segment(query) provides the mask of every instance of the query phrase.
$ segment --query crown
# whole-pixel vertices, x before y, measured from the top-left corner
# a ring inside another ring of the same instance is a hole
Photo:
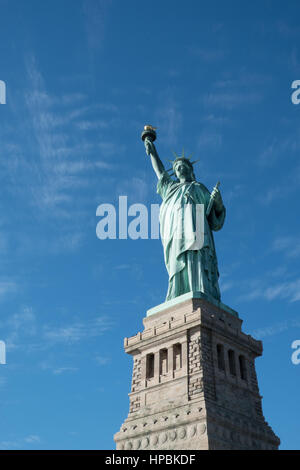
[[[188,156],[185,155],[184,149],[183,147],[182,155],[177,155],[177,154],[174,150],[173,153],[175,156],[176,157],[175,160],[169,160],[172,164],[172,168],[170,168],[167,170],[165,171],[169,172],[172,171],[171,175],[175,174],[174,173],[174,165],[179,161],[185,160],[191,167],[200,160],[190,161],[192,154]]]

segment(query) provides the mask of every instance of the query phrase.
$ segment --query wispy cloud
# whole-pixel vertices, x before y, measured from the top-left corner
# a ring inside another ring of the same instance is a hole
[[[7,378],[3,376],[1,376],[0,379],[0,390],[4,388],[5,388],[5,387],[7,383]]]
[[[84,322],[78,322],[70,325],[54,328],[47,325],[44,329],[44,338],[45,338],[52,343],[75,343],[85,339],[100,336],[112,328],[113,324],[109,318],[103,317],[96,317],[95,319]]]
[[[246,106],[253,106],[263,101],[265,94],[265,86],[271,79],[270,77],[260,74],[254,74],[244,69],[234,75],[225,73],[223,77],[215,81],[212,85],[212,91],[207,93],[202,96],[202,102],[206,107],[214,110],[217,109],[225,113]]]
[[[217,48],[205,47],[196,47],[194,46],[189,49],[190,54],[199,59],[205,62],[219,62],[225,59],[228,55],[228,50],[222,49],[221,47]]]
[[[77,250],[82,244],[83,242],[84,236],[81,232],[78,232],[74,233],[67,233],[60,236],[58,236],[56,240],[52,242],[51,246],[49,246],[49,252],[53,253],[70,252],[68,253],[73,252]]]
[[[31,307],[25,307],[19,312],[11,315],[4,326],[3,330],[8,332],[5,338],[7,349],[9,351],[20,348],[24,343],[25,337],[26,339],[34,337],[37,331],[36,322],[36,317]]]
[[[113,122],[113,118],[107,119],[107,113],[117,113],[117,108],[112,104],[98,103],[86,104],[86,96],[80,93],[64,94],[61,99],[48,93],[45,81],[38,67],[34,55],[27,57],[26,66],[29,86],[25,96],[27,108],[30,119],[28,125],[32,132],[37,146],[37,158],[31,162],[31,181],[34,181],[29,193],[32,197],[35,205],[41,210],[47,211],[49,215],[64,216],[74,197],[74,190],[90,187],[90,182],[87,173],[97,169],[108,169],[112,167],[101,156],[108,157],[117,151],[123,151],[114,142],[106,141],[95,142],[88,139],[84,134],[78,133],[78,130],[97,129],[106,122]],[[89,117],[89,113],[96,111],[97,116]],[[101,158],[94,159],[94,155],[96,151]],[[88,157],[93,154],[93,158]]]
[[[74,344],[82,341],[100,336],[111,329],[114,325],[113,321],[108,317],[104,316],[96,316],[83,322],[77,321],[67,324],[57,326],[50,323],[42,323],[38,321],[38,316],[31,307],[25,307],[23,310],[10,316],[6,321],[1,323],[2,337],[5,340],[8,351],[17,350],[22,350],[28,353],[45,350],[49,350],[59,344],[64,345]],[[52,371],[61,368],[56,366],[51,366]],[[44,361],[41,368],[49,368]]]
[[[294,235],[287,235],[289,236],[284,236],[278,237],[274,240],[272,245],[271,250],[274,251],[283,253],[286,257],[291,258],[298,258],[300,255],[300,238]]]
[[[88,44],[89,49],[96,50],[102,47],[102,45],[105,35],[107,18],[111,0],[83,0],[83,9],[85,20],[86,31]]]
[[[0,280],[0,301],[8,295],[14,293],[18,291],[18,284],[16,281],[12,280]]]
[[[68,93],[70,94],[65,94],[61,96],[60,102],[64,105],[68,105],[84,101],[86,99],[86,95],[82,93]]]
[[[40,438],[38,435],[30,435],[26,437],[25,436],[24,441],[27,443],[35,443],[40,442],[41,439]]]
[[[271,34],[276,33],[283,37],[296,39],[295,38],[300,35],[300,28],[298,24],[294,24],[290,21],[286,21],[285,19],[278,19],[274,20],[269,20],[268,22],[264,21],[256,21],[256,28],[260,33],[267,34]]]
[[[278,300],[276,299],[286,300],[290,302],[295,302],[300,300],[300,278],[290,281],[283,282],[279,282],[268,287],[263,287],[259,286],[257,287],[249,288],[247,293],[240,295],[238,299],[240,301],[251,301],[259,299],[263,299],[269,301]]]
[[[233,287],[234,289],[235,283],[232,281],[224,281],[220,280],[220,288],[222,293],[223,293],[232,289]]]
[[[148,195],[153,192],[153,188],[151,188],[145,174],[141,173],[121,181],[116,189],[115,196],[118,197],[121,195],[128,195],[128,205],[132,202],[137,203],[146,203]]]
[[[218,126],[223,126],[227,125],[232,124],[232,120],[227,116],[217,114],[213,113],[209,113],[209,114],[204,115],[201,120],[205,123],[210,124],[215,127]]]
[[[26,331],[26,332],[30,331],[30,333],[34,333],[36,329],[31,326],[35,324],[36,318],[36,317],[31,307],[25,307],[21,312],[11,315],[7,321],[8,325],[12,327],[14,331],[19,330],[25,331],[24,330],[25,327]],[[30,328],[28,330],[28,328],[30,324]]]
[[[263,167],[271,167],[276,163],[284,159],[287,160],[288,156],[300,150],[300,133],[297,131],[291,135],[283,139],[273,139],[265,148],[261,153],[258,158],[258,164]]]
[[[66,193],[66,188],[74,187],[78,181],[67,179],[65,175],[60,173],[56,173],[55,168],[57,164],[65,154],[70,154],[71,149],[68,143],[69,138],[67,133],[56,133],[53,128],[57,125],[62,124],[60,115],[48,110],[49,106],[52,104],[52,100],[46,90],[43,77],[39,71],[34,56],[27,58],[27,72],[31,89],[26,94],[26,102],[28,111],[31,118],[32,127],[38,146],[39,164],[35,167],[38,174],[38,184],[31,189],[34,196],[35,204],[42,208],[52,209],[59,204],[70,201],[70,195]]]
[[[272,180],[262,191],[258,194],[257,199],[262,205],[267,206],[274,203],[278,200],[287,199],[293,197],[293,193],[298,192],[300,187],[300,166],[298,165],[287,171],[282,171],[282,175],[277,176],[277,178]]]
[[[209,148],[210,149],[216,149],[220,148],[222,144],[223,138],[222,134],[208,130],[203,130],[200,135],[197,142],[197,147],[200,152]]]
[[[74,367],[60,367],[53,370],[53,372],[54,375],[60,375],[66,373],[70,373],[77,372],[78,370],[78,368]]]
[[[40,436],[32,434],[22,438],[18,438],[14,440],[4,440],[0,442],[0,449],[3,450],[7,450],[18,449],[22,450],[28,448],[28,446],[40,444],[41,440]]]
[[[163,140],[166,144],[172,145],[177,144],[178,132],[182,122],[182,116],[178,109],[175,105],[170,103],[160,110],[160,118],[161,126],[162,130]]]
[[[288,320],[265,327],[254,330],[251,334],[256,338],[258,339],[262,339],[262,338],[276,335],[288,330],[291,328],[300,328],[300,321],[297,319],[293,319],[288,321]]]
[[[178,103],[175,99],[173,95],[173,90],[168,89],[163,93],[162,93],[160,101],[161,103],[156,112],[156,120],[158,124],[161,131],[161,142],[162,142],[169,146],[173,146],[177,144],[178,140],[178,134],[182,124],[183,119],[182,114],[179,108]]]
[[[95,359],[96,363],[101,366],[107,365],[110,361],[110,359],[106,357],[96,356]]]
[[[82,120],[84,121],[80,121],[76,124],[79,129],[84,130],[105,129],[109,127],[109,122],[105,121],[107,120],[96,121]]]
[[[204,105],[207,107],[216,107],[223,108],[229,110],[242,106],[249,105],[254,105],[262,101],[262,96],[257,92],[250,92],[248,91],[242,92],[236,91],[238,92],[230,91],[225,92],[219,91],[214,92],[206,94],[203,99]]]

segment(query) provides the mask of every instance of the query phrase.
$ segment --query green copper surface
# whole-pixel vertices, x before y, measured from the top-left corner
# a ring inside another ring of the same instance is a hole
[[[226,311],[236,317],[240,317],[237,312],[221,302],[201,292],[189,292],[170,300],[163,303],[155,307],[148,310],[147,313],[147,317],[160,312],[174,306],[186,301],[190,299],[201,299],[206,300],[222,310]]]
[[[146,152],[150,156],[153,168],[158,178],[157,191],[162,199],[160,211],[160,228],[166,266],[169,276],[169,282],[166,300],[170,300],[189,292],[201,292],[220,302],[220,291],[218,282],[219,274],[213,232],[221,229],[224,223],[226,212],[218,186],[215,187],[212,193],[201,183],[196,181],[192,162],[186,157],[178,157],[173,163],[173,169],[176,179],[171,178],[161,161],[151,138],[146,137],[144,141]],[[202,204],[204,208],[201,230],[203,239],[201,246],[191,237],[191,231],[196,234],[196,212],[197,204]],[[177,236],[178,227],[180,227],[181,238]],[[185,210],[187,204],[190,210]]]

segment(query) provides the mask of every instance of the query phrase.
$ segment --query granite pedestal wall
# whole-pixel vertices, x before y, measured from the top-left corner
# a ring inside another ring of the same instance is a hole
[[[133,337],[124,339],[125,351],[133,357],[133,371],[129,413],[119,432],[114,437],[117,449],[181,450],[236,449],[277,449],[280,441],[264,418],[255,369],[255,358],[262,355],[262,343],[245,334],[241,330],[242,321],[238,317],[237,313],[220,303],[212,302],[199,293],[191,293],[149,311],[147,317],[143,319],[144,330]]]

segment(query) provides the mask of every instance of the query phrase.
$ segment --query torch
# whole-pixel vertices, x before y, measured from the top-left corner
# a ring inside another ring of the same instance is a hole
[[[152,143],[153,142],[156,140],[156,127],[154,127],[150,125],[146,125],[145,124],[144,129],[141,135],[142,140],[145,141],[145,139],[149,139]]]

